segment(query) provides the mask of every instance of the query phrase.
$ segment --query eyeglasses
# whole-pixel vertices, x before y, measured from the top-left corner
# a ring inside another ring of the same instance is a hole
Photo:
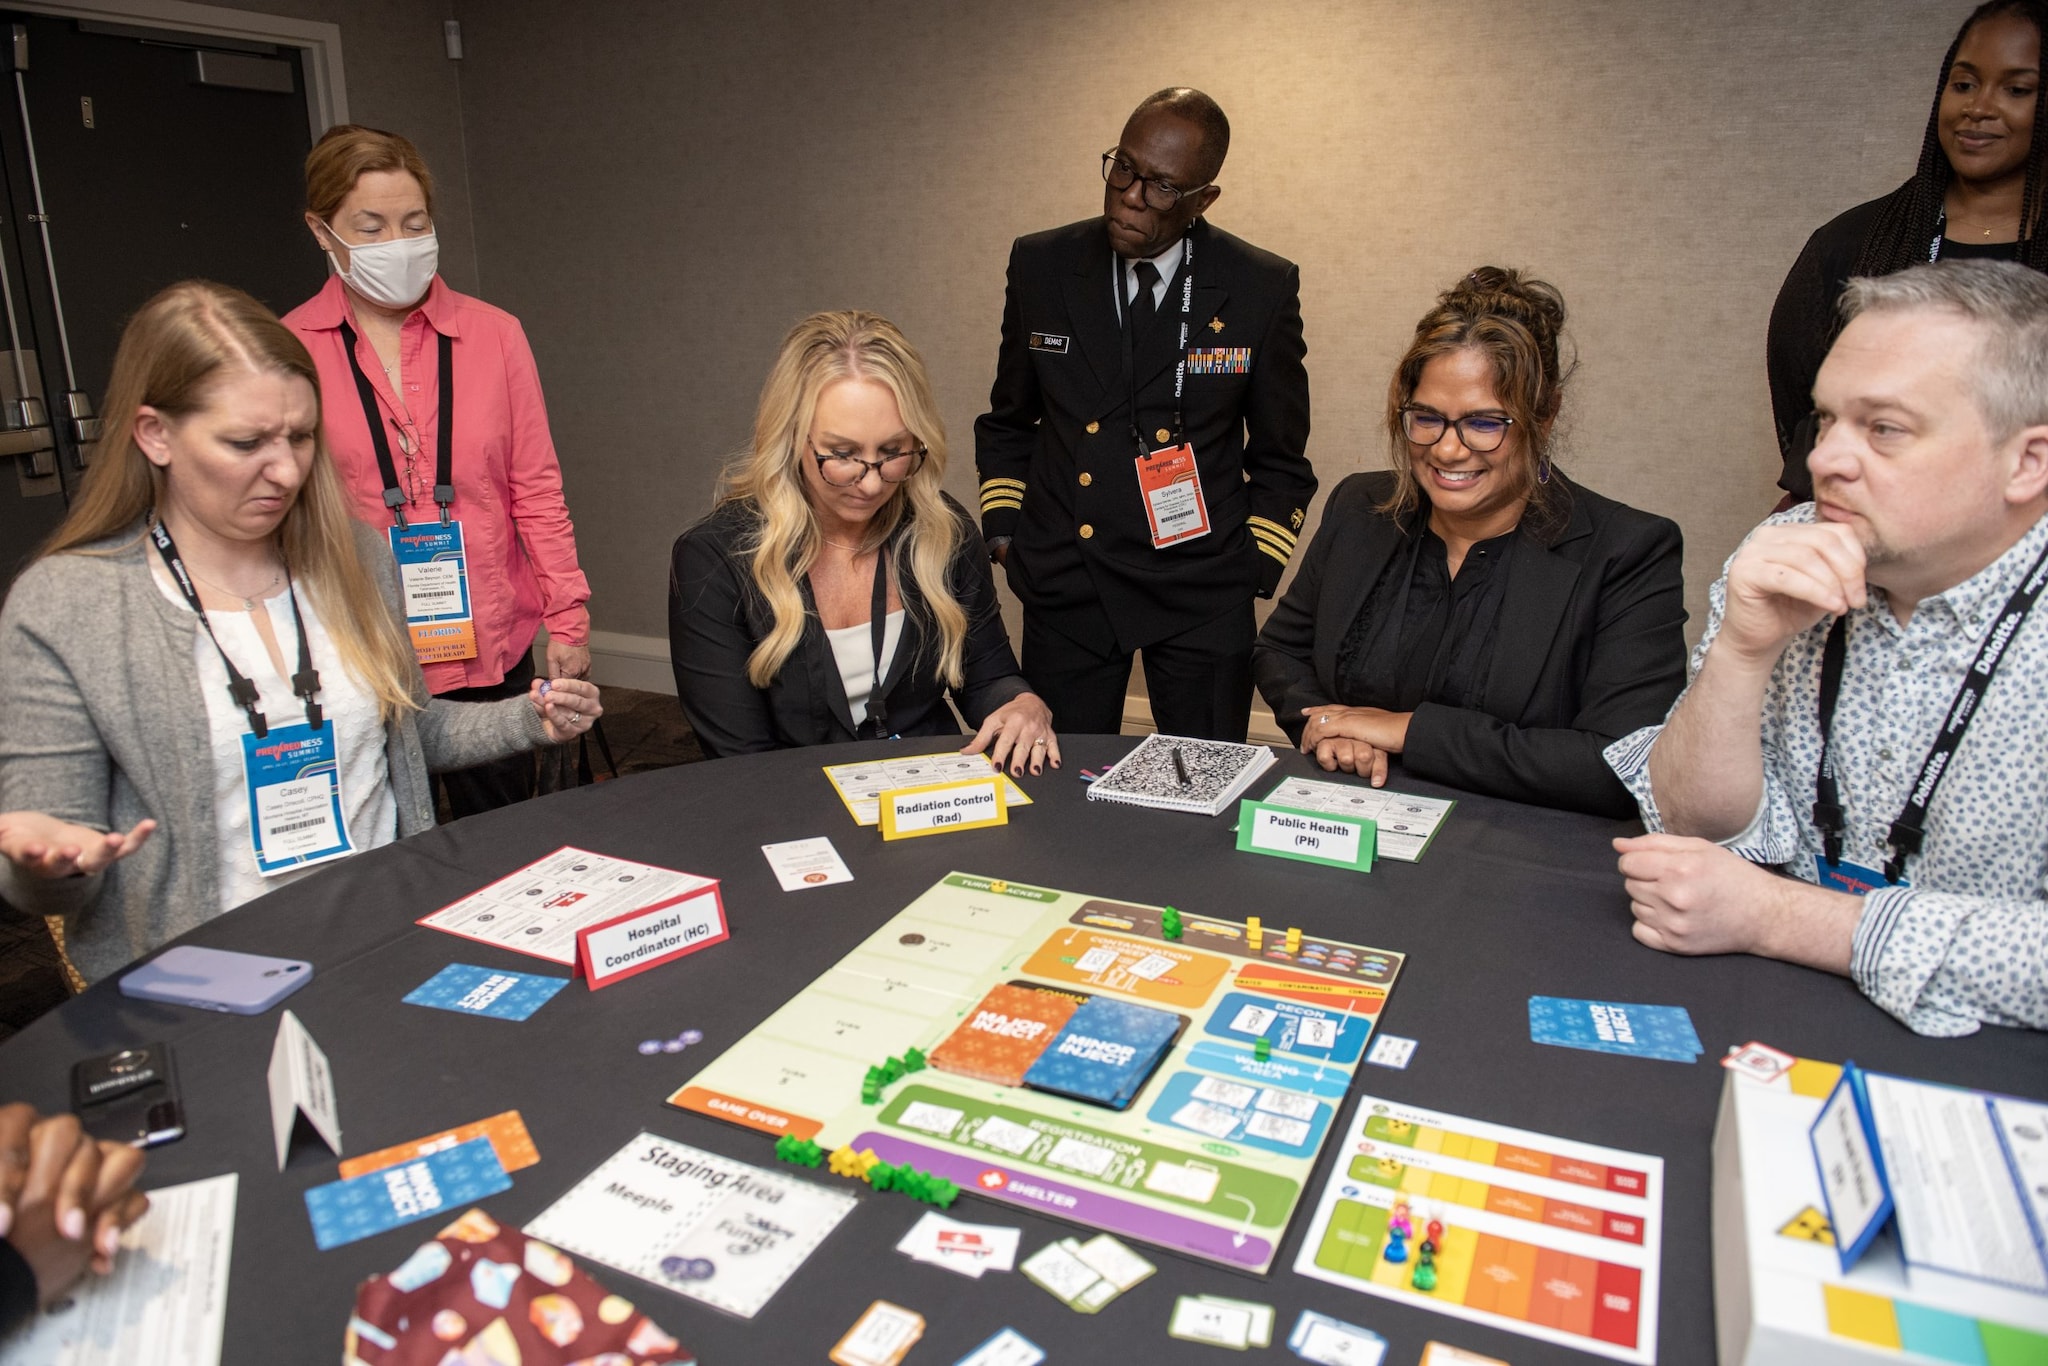
[[[1419,446],[1435,446],[1449,429],[1455,428],[1464,447],[1475,454],[1492,452],[1500,447],[1514,418],[1496,413],[1475,413],[1453,420],[1431,409],[1405,406],[1400,412],[1402,429],[1408,440]]]
[[[1135,182],[1142,182],[1144,202],[1152,209],[1163,212],[1173,210],[1185,196],[1209,188],[1205,185],[1186,190],[1177,189],[1159,178],[1140,175],[1134,166],[1120,156],[1117,150],[1113,149],[1102,154],[1102,174],[1106,183],[1116,190],[1126,190]]]
[[[821,478],[833,487],[852,487],[860,484],[871,470],[886,484],[899,484],[913,476],[921,467],[929,449],[921,444],[909,450],[881,450],[881,459],[869,461],[849,452],[819,451],[814,441],[807,441],[811,455],[816,460]]]

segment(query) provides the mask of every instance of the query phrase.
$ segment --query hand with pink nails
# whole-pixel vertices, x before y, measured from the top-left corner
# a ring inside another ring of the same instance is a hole
[[[101,1276],[111,1271],[122,1231],[148,1211],[148,1197],[133,1188],[146,1160],[139,1150],[89,1137],[73,1115],[39,1116],[31,1106],[18,1103],[0,1106],[0,1235],[34,1277],[35,1303],[45,1306],[63,1294],[89,1269]],[[9,1286],[0,1285],[0,1305],[13,1299]],[[0,1278],[17,1270],[0,1258]],[[13,1326],[0,1322],[0,1334]]]

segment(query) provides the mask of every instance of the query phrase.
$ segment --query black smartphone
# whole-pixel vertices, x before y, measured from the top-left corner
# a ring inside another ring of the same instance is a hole
[[[152,1043],[75,1063],[72,1075],[72,1107],[87,1132],[97,1138],[146,1149],[183,1138],[185,1126],[174,1061],[168,1044]]]

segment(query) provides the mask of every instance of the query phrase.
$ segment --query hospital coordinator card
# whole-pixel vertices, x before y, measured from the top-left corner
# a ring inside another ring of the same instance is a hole
[[[567,966],[575,961],[578,930],[712,885],[714,880],[566,847],[420,920],[416,923]]]

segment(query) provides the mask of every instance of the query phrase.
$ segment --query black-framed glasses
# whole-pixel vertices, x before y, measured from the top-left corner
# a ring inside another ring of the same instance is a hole
[[[1401,427],[1408,440],[1419,446],[1428,447],[1436,445],[1448,430],[1455,428],[1462,446],[1475,454],[1490,453],[1500,447],[1514,421],[1512,417],[1498,413],[1472,413],[1457,419],[1451,419],[1431,408],[1405,407],[1400,410]]]
[[[1139,174],[1135,167],[1121,157],[1115,148],[1102,154],[1102,174],[1106,183],[1116,190],[1126,190],[1135,182],[1142,182],[1144,202],[1154,210],[1164,212],[1174,209],[1184,197],[1210,187],[1205,185],[1185,190],[1175,188],[1161,179]]]
[[[826,483],[835,487],[853,487],[862,482],[871,470],[886,484],[899,484],[913,476],[922,465],[929,449],[920,443],[908,449],[882,449],[878,460],[868,460],[850,452],[820,451],[814,441],[807,440],[810,453],[817,463],[820,475]]]

